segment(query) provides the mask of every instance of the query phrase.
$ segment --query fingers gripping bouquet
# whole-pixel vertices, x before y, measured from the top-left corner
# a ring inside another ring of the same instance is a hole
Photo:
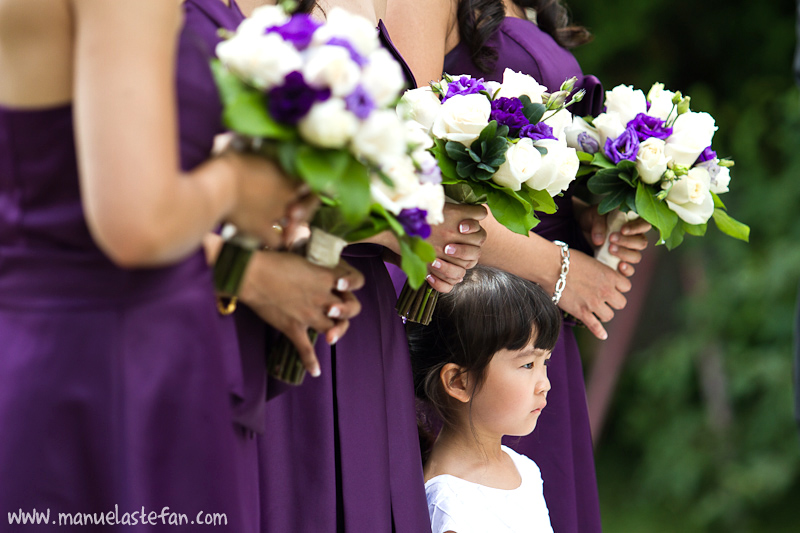
[[[580,165],[575,149],[566,145],[565,128],[572,124],[572,116],[565,108],[583,98],[583,91],[572,94],[576,78],[566,80],[558,92],[547,94],[547,89],[530,76],[506,68],[502,83],[490,82],[465,76],[446,76],[441,81],[405,93],[397,108],[399,116],[417,122],[431,137],[430,151],[435,156],[441,170],[442,180],[447,197],[455,202],[487,205],[496,219],[510,230],[526,236],[539,223],[535,212],[553,213],[557,209],[552,197],[565,190],[575,178]],[[425,324],[429,322],[438,293],[430,287],[417,290],[407,285],[402,291],[397,307],[399,314],[408,320]]]
[[[376,29],[367,19],[333,8],[323,24],[304,14],[290,15],[286,6],[266,6],[259,8],[219,45],[212,68],[223,100],[225,125],[248,145],[277,160],[286,173],[302,181],[321,198],[322,205],[312,221],[311,236],[306,247],[306,258],[326,268],[336,266],[345,245],[391,229],[400,241],[403,268],[413,286],[420,287],[436,252],[423,240],[430,232],[430,224],[441,223],[444,193],[437,181],[429,176],[436,165],[432,155],[418,151],[420,135],[397,116],[394,108],[406,83],[401,68],[390,52],[381,46]],[[235,297],[249,256],[259,243],[237,235],[227,241],[215,268],[215,280],[218,290]],[[302,382],[305,371],[293,346],[284,337],[270,357],[269,370],[276,377],[292,383]]]
[[[618,86],[606,94],[606,111],[593,119],[574,118],[574,122],[567,130],[568,143],[577,149],[583,163],[582,174],[593,174],[587,181],[588,190],[601,199],[598,208],[600,214],[610,213],[607,233],[618,231],[625,221],[641,216],[660,232],[660,243],[672,249],[682,242],[686,233],[701,236],[705,234],[708,220],[712,218],[723,233],[745,241],[749,240],[749,227],[731,218],[718,195],[728,192],[732,159],[719,159],[711,147],[713,135],[717,128],[713,117],[707,113],[690,111],[690,98],[665,89],[663,84],[655,83],[647,94],[630,86]],[[597,255],[598,259],[614,269],[618,266],[619,258],[608,254],[608,237]]]

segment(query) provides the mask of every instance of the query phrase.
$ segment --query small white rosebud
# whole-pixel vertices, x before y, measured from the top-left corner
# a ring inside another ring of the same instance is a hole
[[[689,96],[685,96],[677,105],[677,111],[679,115],[686,113],[690,111],[690,102],[691,98]]]
[[[734,160],[728,159],[721,159],[717,162],[720,167],[724,167],[729,168],[733,167],[735,164]]]

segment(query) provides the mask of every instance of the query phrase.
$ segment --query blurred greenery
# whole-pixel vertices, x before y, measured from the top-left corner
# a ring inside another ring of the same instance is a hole
[[[705,238],[690,237],[675,251],[658,250],[658,262],[645,307],[596,452],[604,527],[608,532],[794,532],[800,529],[796,505],[800,500],[800,441],[793,416],[792,364],[792,334],[800,271],[800,91],[794,85],[792,66],[795,44],[796,4],[791,0],[748,2],[737,0],[604,0],[570,0],[574,20],[592,30],[596,40],[574,51],[585,72],[597,75],[609,89],[623,82],[647,90],[655,80],[692,97],[692,109],[712,113],[719,127],[713,145],[720,156],[735,158],[730,191],[723,198],[733,216],[752,227],[750,244],[728,238],[710,226]],[[600,364],[587,349],[587,365]]]

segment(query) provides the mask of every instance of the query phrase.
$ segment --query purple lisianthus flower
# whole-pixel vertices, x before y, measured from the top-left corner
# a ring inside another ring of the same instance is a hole
[[[552,128],[544,122],[540,122],[535,124],[530,124],[522,128],[519,133],[519,137],[522,138],[526,137],[532,139],[534,142],[540,140],[549,139],[558,140],[553,134]]]
[[[698,157],[695,164],[697,164],[709,161],[714,161],[717,157],[717,153],[713,150],[712,150],[711,146],[707,146],[704,150]]]
[[[346,49],[349,53],[352,60],[361,67],[364,67],[367,63],[367,59],[357,51],[349,40],[339,37],[333,37],[325,44],[332,46],[338,46]]]
[[[636,131],[629,126],[621,135],[614,139],[608,138],[605,145],[605,154],[614,164],[618,164],[620,161],[625,160],[635,161],[640,147],[640,142]]]
[[[664,120],[640,112],[634,119],[628,122],[627,128],[632,128],[637,134],[638,140],[642,142],[649,138],[654,137],[665,141],[673,132],[672,128],[666,126]]]
[[[363,86],[359,84],[351,94],[344,98],[348,110],[362,120],[366,119],[376,106],[375,102]]]
[[[295,126],[308,112],[315,102],[327,100],[331,96],[330,88],[316,89],[308,85],[300,72],[295,71],[287,74],[283,85],[275,87],[268,92],[268,108],[272,117],[279,122]]]
[[[271,27],[266,29],[266,33],[274,32],[279,34],[284,40],[290,42],[299,50],[303,50],[308,47],[312,39],[313,34],[321,25],[307,15],[303,14],[295,14],[287,22],[281,25]]]
[[[398,220],[402,225],[404,229],[409,236],[418,236],[423,239],[427,239],[431,233],[431,227],[426,221],[427,211],[419,208],[403,209],[397,217]]]
[[[418,176],[420,183],[428,183],[436,185],[440,184],[442,181],[441,171],[435,159],[431,157],[422,162],[419,166]]]
[[[448,83],[447,93],[442,100],[443,102],[456,95],[464,95],[477,94],[481,91],[486,91],[486,87],[483,83],[484,79],[472,79],[467,76],[463,76]]]
[[[530,125],[530,123],[523,113],[523,106],[521,101],[515,97],[511,98],[501,97],[491,102],[492,112],[491,110],[490,120],[496,120],[499,125],[504,125],[509,127],[509,136],[518,138],[520,129],[526,126]]]
[[[584,131],[577,135],[577,141],[583,152],[590,154],[594,154],[598,152],[600,148],[599,141]]]

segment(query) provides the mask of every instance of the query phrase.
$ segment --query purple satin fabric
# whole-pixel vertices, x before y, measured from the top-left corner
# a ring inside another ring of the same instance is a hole
[[[346,247],[343,257],[364,275],[367,283],[356,294],[362,305],[362,312],[352,320],[348,333],[332,348],[321,340],[315,345],[323,373],[319,378],[307,377],[300,387],[291,387],[270,381],[265,420],[266,432],[258,437],[262,491],[262,532],[325,533],[331,532],[418,533],[430,530],[416,425],[412,378],[407,344],[402,323],[395,311],[396,296],[389,276],[381,258],[382,246],[362,244]],[[384,45],[395,53],[384,27],[380,24],[379,29]]]
[[[581,359],[571,326],[565,325],[551,359],[548,374],[552,387],[548,395],[548,405],[540,418],[535,431],[525,438],[507,438],[505,444],[533,459],[541,469],[544,482],[544,492],[553,528],[557,533],[591,533],[601,531],[601,525],[591,437]],[[445,71],[451,75],[468,74],[488,80],[502,81],[503,71],[507,68],[530,75],[552,91],[557,90],[566,78],[577,75],[579,82],[576,86],[586,88],[587,94],[580,107],[572,111],[581,114],[597,114],[602,108],[602,87],[596,77],[583,75],[574,57],[534,24],[522,19],[506,18],[489,43],[498,51],[499,59],[493,70],[487,73],[479,71],[472,61],[466,43],[460,43],[445,58]],[[571,247],[592,254],[591,248],[583,237],[574,217],[570,195],[569,191],[557,199],[558,211],[553,215],[540,215],[541,222],[533,231],[549,240],[558,239],[567,242]]]
[[[172,266],[152,269],[119,269],[95,245],[86,226],[80,201],[71,106],[37,110],[16,110],[0,107],[0,420],[3,436],[0,440],[0,531],[22,530],[6,521],[6,512],[50,509],[52,522],[60,513],[95,513],[152,511],[159,513],[165,507],[194,519],[199,511],[227,514],[227,523],[219,531],[253,532],[258,521],[255,441],[234,425],[232,403],[239,403],[245,389],[240,358],[216,312],[210,273],[201,251]],[[189,169],[203,161],[220,126],[218,97],[211,89],[207,59],[219,25],[229,27],[242,17],[237,7],[230,10],[217,0],[188,0],[177,75],[180,110],[182,168]],[[175,527],[159,522],[155,525],[123,528],[132,531],[171,531]],[[50,531],[53,525],[25,526],[25,531]]]

